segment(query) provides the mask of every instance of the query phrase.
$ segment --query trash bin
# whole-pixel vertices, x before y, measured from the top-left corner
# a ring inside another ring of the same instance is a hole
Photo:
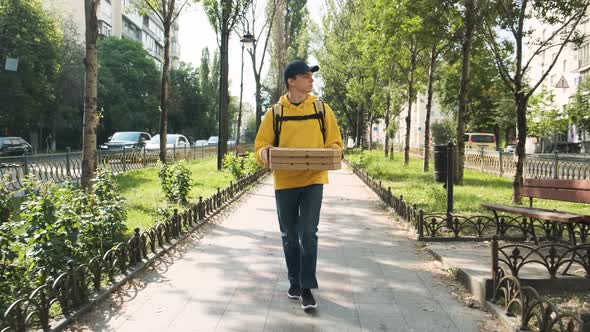
[[[446,183],[447,175],[447,155],[448,145],[434,145],[434,177],[436,182]]]

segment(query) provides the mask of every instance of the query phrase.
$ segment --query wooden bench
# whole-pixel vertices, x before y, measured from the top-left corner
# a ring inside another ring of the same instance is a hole
[[[590,216],[555,210],[550,210],[538,208],[533,208],[533,198],[537,198],[571,202],[586,203],[590,203],[590,180],[573,180],[551,179],[524,179],[524,183],[520,191],[521,197],[529,197],[529,207],[511,206],[496,204],[481,204],[482,207],[493,212],[497,223],[499,223],[499,218],[497,212],[504,212],[545,221],[553,222],[553,235],[557,236],[559,231],[558,226],[562,225],[567,228],[571,243],[576,245],[576,238],[573,226],[577,223],[590,224]],[[533,237],[535,237],[533,228]]]

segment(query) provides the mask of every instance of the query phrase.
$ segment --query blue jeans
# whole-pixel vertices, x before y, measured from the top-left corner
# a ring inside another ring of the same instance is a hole
[[[285,257],[288,271],[288,276],[291,286],[298,286],[302,288],[318,288],[316,276],[316,268],[318,241],[317,235],[323,192],[323,184],[315,184],[309,186],[279,190],[275,190],[275,196],[280,229]]]

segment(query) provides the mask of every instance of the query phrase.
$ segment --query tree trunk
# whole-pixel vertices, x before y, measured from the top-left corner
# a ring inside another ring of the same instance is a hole
[[[231,8],[231,1],[225,0],[226,4],[222,10],[221,42],[220,46],[221,60],[220,66],[221,71],[220,83],[219,118],[219,136],[217,160],[217,169],[221,171],[223,164],[223,157],[227,151],[228,127],[228,118],[227,114],[229,102],[228,79],[228,47],[229,33],[230,33],[228,25]]]
[[[412,104],[414,97],[414,78],[416,66],[417,58],[415,46],[412,49],[411,58],[410,71],[410,75],[408,83],[408,112],[405,120],[406,122],[406,134],[405,138],[404,159],[404,165],[408,166],[409,162],[410,136],[411,132],[411,116]]]
[[[433,94],[433,88],[434,76],[436,61],[438,55],[437,48],[437,43],[435,43],[431,50],[431,58],[429,70],[429,77],[427,97],[426,114],[425,124],[424,129],[424,148],[423,169],[424,173],[429,171],[430,143],[430,124],[432,104]]]
[[[500,129],[498,125],[496,124],[494,124],[493,129],[495,138],[496,146],[496,150],[499,151],[500,151]]]
[[[464,19],[465,25],[465,29],[462,48],[462,63],[461,78],[459,96],[459,107],[457,117],[457,152],[455,184],[462,185],[463,181],[464,169],[465,143],[464,139],[467,111],[468,113],[468,89],[470,70],[470,61],[474,28],[474,21],[475,11],[474,0],[464,0],[465,10],[465,15]]]
[[[369,121],[369,130],[368,149],[371,150],[372,150],[373,134],[372,126],[373,122],[372,116],[369,116],[368,123]]]
[[[164,60],[161,79],[160,104],[160,149],[159,158],[161,163],[166,163],[167,145],[167,106],[169,83],[170,48],[170,32],[171,24],[164,22]]]
[[[85,33],[86,45],[86,56],[84,60],[85,68],[84,118],[83,123],[83,154],[81,183],[83,188],[87,191],[92,191],[92,180],[95,176],[97,167],[96,152],[97,143],[96,136],[96,128],[98,123],[97,112],[97,84],[98,64],[96,42],[98,35],[97,8],[100,0],[85,0],[85,17],[86,29]]]
[[[261,85],[260,80],[260,75],[255,74],[256,88],[255,96],[256,102],[256,109],[255,113],[256,119],[256,131],[257,133],[259,127],[260,127],[262,115],[263,114],[262,107]]]
[[[242,42],[241,53],[241,66],[240,87],[240,92],[239,107],[237,123],[235,150],[236,150],[236,155],[238,154],[238,150],[237,148],[239,144],[240,134],[241,121],[242,115],[242,111],[243,89],[243,71],[244,63],[243,59],[244,53],[244,46]]]
[[[385,125],[385,139],[384,150],[384,154],[386,158],[389,156],[389,128],[391,112],[391,92],[388,92],[388,93],[386,97],[386,104]]]
[[[356,146],[362,148],[361,135],[361,122],[362,110],[360,106],[357,108],[357,112],[356,131],[356,136],[355,138],[356,142]]]
[[[517,159],[515,175],[513,181],[513,195],[512,200],[514,204],[521,204],[522,200],[521,199],[520,190],[523,184],[523,174],[525,155],[525,146],[527,133],[526,116],[527,100],[522,92],[516,92],[515,94],[517,122],[517,142],[516,151]],[[520,91],[521,89],[515,90]]]

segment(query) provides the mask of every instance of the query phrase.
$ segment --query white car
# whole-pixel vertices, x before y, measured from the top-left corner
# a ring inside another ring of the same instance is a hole
[[[516,151],[516,144],[507,144],[504,150],[504,152],[509,153],[515,153]]]
[[[213,136],[209,137],[207,145],[210,146],[217,146],[219,141],[219,137],[217,136]]]
[[[206,140],[197,140],[194,142],[194,146],[197,147],[207,146],[208,141]]]
[[[188,140],[184,135],[176,134],[167,134],[167,141],[166,146],[169,150],[174,148],[179,149],[190,148],[190,144]],[[147,142],[145,146],[147,150],[160,150],[160,134],[153,136],[151,140]]]

